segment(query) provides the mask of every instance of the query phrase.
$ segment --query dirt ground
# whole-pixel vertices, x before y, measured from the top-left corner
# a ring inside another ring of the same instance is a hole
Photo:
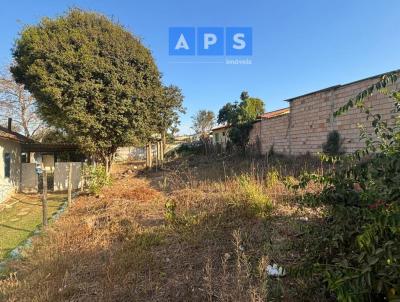
[[[39,238],[34,241],[34,246],[23,261],[16,261],[10,264],[8,277],[0,281],[0,300],[11,301],[325,301],[324,293],[317,279],[289,274],[291,267],[298,263],[306,252],[303,246],[307,225],[321,223],[324,209],[311,209],[291,202],[290,194],[278,178],[269,183],[260,182],[250,174],[235,176],[226,176],[220,167],[221,162],[213,164],[214,170],[207,161],[189,164],[182,162],[172,164],[156,171],[141,170],[137,163],[117,165],[114,169],[112,185],[106,188],[97,196],[81,196],[77,198],[71,208]],[[286,269],[286,276],[278,278],[266,275],[266,266],[276,264]],[[208,167],[210,175],[208,179],[204,172],[204,167]]]

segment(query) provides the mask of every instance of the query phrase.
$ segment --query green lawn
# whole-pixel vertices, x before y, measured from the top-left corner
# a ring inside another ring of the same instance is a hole
[[[33,232],[42,222],[42,208],[40,195],[34,194],[29,195],[21,194],[16,194],[6,202],[0,204],[0,261],[7,257],[10,251],[19,245],[30,236]],[[50,218],[60,207],[65,201],[65,194],[48,194],[48,218]]]

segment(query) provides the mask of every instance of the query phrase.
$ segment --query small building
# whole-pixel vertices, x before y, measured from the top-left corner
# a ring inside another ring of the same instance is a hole
[[[227,144],[229,140],[229,135],[228,137],[230,125],[219,125],[211,129],[212,135],[212,140],[213,144],[217,146],[221,146],[222,149],[225,149]]]
[[[11,193],[16,191],[20,187],[21,165],[21,144],[27,143],[31,142],[31,140],[15,132],[11,131],[11,121],[9,120],[8,128],[0,126],[0,153],[2,157],[0,161],[0,202],[7,198]]]
[[[0,153],[2,157],[0,160],[0,202],[4,201],[11,193],[22,190],[23,174],[23,170],[26,170],[25,164],[31,163],[30,179],[33,177],[38,178],[34,171],[35,166],[39,166],[48,172],[48,185],[53,186],[53,175],[57,161],[73,161],[78,162],[83,160],[83,156],[79,153],[77,145],[71,144],[42,144],[31,139],[12,130],[12,120],[8,119],[8,127],[4,127],[0,126]],[[34,182],[38,185],[38,181]]]
[[[264,113],[257,117],[257,118],[253,123],[252,129],[250,133],[249,142],[249,146],[254,146],[259,143],[261,136],[261,124],[262,120],[271,119],[278,117],[287,115],[290,111],[289,107],[273,111]],[[229,132],[230,126],[225,124],[226,125],[219,125],[215,127],[211,130],[212,132],[212,141],[215,146],[220,146],[224,151],[229,140]]]

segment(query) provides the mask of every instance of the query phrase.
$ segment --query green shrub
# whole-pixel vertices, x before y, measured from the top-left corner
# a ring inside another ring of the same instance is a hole
[[[101,190],[103,187],[111,184],[111,179],[109,175],[108,175],[104,166],[99,164],[91,166],[89,166],[85,167],[85,171],[84,172],[86,176],[88,189],[91,194],[99,194]]]
[[[271,201],[267,195],[263,192],[260,184],[259,184],[248,175],[243,174],[237,178],[239,185],[240,193],[255,211],[262,216],[266,215],[271,211],[272,207]]]
[[[183,143],[174,149],[171,150],[166,153],[165,156],[166,159],[173,158],[177,158],[190,155],[196,155],[203,154],[205,149],[204,143],[200,141],[196,141],[196,142],[187,143]]]
[[[323,151],[325,154],[332,155],[340,155],[344,153],[343,146],[342,148],[343,138],[342,140],[340,133],[335,130],[328,133],[326,143],[323,144]]]
[[[176,220],[176,205],[175,201],[171,200],[167,200],[167,201],[165,204],[165,213],[164,215],[167,222],[174,223]]]
[[[380,114],[372,114],[369,108],[363,107],[363,99],[388,84],[397,80],[397,74],[382,77],[381,81],[362,92],[340,109],[337,114],[342,114],[355,105],[362,108],[372,122],[373,136],[363,131],[360,138],[366,141],[365,148],[338,160],[336,168],[325,176],[303,175],[298,186],[305,186],[309,180],[318,181],[325,187],[321,193],[307,196],[308,203],[312,199],[317,203],[323,203],[330,208],[323,227],[317,226],[312,230],[315,239],[306,246],[309,251],[304,267],[321,276],[326,283],[327,287],[336,297],[338,301],[400,301],[400,138],[400,92],[391,93],[394,100],[394,112],[397,117],[393,126],[382,120]],[[333,141],[338,142],[336,134]]]

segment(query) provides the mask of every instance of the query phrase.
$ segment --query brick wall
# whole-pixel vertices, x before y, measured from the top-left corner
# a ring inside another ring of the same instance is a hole
[[[261,120],[259,127],[252,130],[251,136],[254,140],[255,135],[260,135],[261,149],[263,154],[269,151],[272,145],[274,146],[274,151],[279,152],[293,154],[303,154],[307,152],[316,153],[322,151],[322,146],[326,141],[328,133],[333,130],[338,130],[344,140],[343,145],[346,152],[352,152],[364,146],[364,142],[360,141],[359,137],[360,131],[358,125],[364,125],[371,134],[372,130],[370,123],[372,122],[366,120],[366,115],[356,108],[351,109],[345,114],[336,118],[333,117],[333,113],[340,107],[347,103],[348,100],[372,84],[378,81],[380,77],[375,77],[345,85],[337,86],[317,92],[295,98],[290,101],[290,113],[285,115]],[[393,100],[386,95],[377,93],[366,100],[366,104],[373,108],[370,112],[382,114],[382,119],[390,122],[394,122],[394,116],[391,111],[394,109]],[[396,83],[396,87],[390,87],[390,89],[396,88],[400,88],[400,83]]]
[[[261,153],[264,154],[270,150],[273,145],[274,151],[282,153],[289,153],[288,138],[288,134],[289,114],[284,115],[262,120],[254,125],[252,130],[250,134],[250,142],[254,142],[259,139],[261,146]]]

